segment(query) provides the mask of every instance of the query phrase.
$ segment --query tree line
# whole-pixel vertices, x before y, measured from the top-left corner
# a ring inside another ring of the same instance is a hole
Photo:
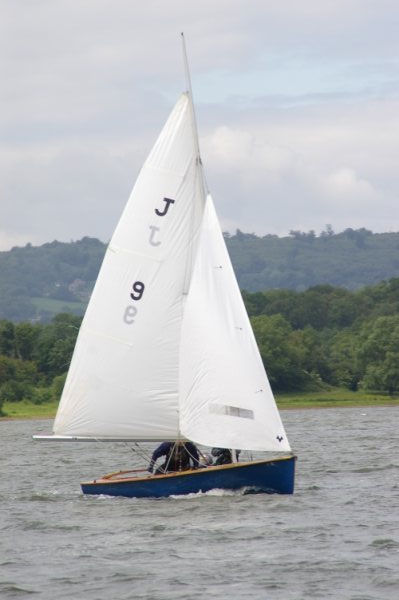
[[[395,278],[357,291],[326,285],[315,286],[303,292],[291,290],[273,290],[255,293],[243,292],[244,299],[263,361],[273,389],[277,391],[310,390],[325,386],[339,386],[355,391],[359,388],[393,394],[399,391],[399,279]]]
[[[353,390],[362,389],[380,391],[392,394],[399,392],[399,277],[356,291],[328,285],[315,286],[302,292],[291,290],[271,290],[253,293],[244,291],[243,296],[264,364],[274,392],[322,389],[333,385]],[[48,324],[0,320],[0,408],[5,401],[14,402],[25,400],[40,403],[59,399],[69,365],[82,317],[60,313]]]
[[[29,322],[14,323],[7,320],[0,320],[0,412],[5,401],[12,402],[27,400],[39,405],[49,401],[58,401],[62,391],[81,321],[81,317],[67,314],[61,314],[56,316],[50,324],[33,324]]]

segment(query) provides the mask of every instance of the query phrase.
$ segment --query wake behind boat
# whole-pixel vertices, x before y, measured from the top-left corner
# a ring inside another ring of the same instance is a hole
[[[190,82],[187,75],[188,90],[180,97],[142,168],[130,197],[110,242],[82,323],[51,436],[33,436],[37,439],[57,441],[142,441],[188,440],[208,447],[233,448],[257,452],[291,452],[290,446],[262,362],[229,257],[211,197],[207,189],[201,161]],[[136,473],[111,475],[82,484],[83,493],[156,497],[210,490],[248,488],[254,491],[293,493],[295,458],[290,454],[261,461],[243,462],[159,475]]]

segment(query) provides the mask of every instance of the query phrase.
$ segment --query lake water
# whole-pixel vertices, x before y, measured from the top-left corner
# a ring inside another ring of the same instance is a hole
[[[0,423],[1,449],[0,512],[0,598],[116,600],[280,599],[395,600],[399,599],[399,498],[398,407],[368,407],[364,408],[285,411],[282,416],[293,448],[298,455],[296,489],[294,496],[255,495],[215,492],[204,495],[156,500],[81,496],[79,482],[121,468],[131,468],[134,463],[132,451],[122,444],[46,444],[31,441],[31,433],[50,432],[50,421],[9,421]]]

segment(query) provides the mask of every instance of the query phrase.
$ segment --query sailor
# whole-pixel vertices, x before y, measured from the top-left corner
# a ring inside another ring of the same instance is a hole
[[[152,474],[155,463],[160,457],[165,456],[165,461],[161,466],[156,469],[155,474],[175,471],[182,471],[189,470],[191,467],[195,469],[200,467],[198,448],[191,442],[177,442],[163,442],[153,453],[148,469]]]
[[[212,464],[214,466],[226,464],[232,463],[232,453],[230,449],[224,448],[213,448],[211,452],[212,456],[216,457],[216,461]],[[237,463],[238,459],[241,450],[235,450]]]

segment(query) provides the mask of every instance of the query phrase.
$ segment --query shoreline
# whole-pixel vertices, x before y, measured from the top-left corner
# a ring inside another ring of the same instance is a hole
[[[370,403],[366,402],[347,402],[347,403],[340,401],[334,402],[312,403],[302,403],[294,404],[287,406],[278,406],[279,411],[290,410],[296,410],[294,409],[303,410],[312,409],[345,408],[357,408],[376,407],[380,407],[399,406],[399,400],[395,400],[390,402],[374,402]]]
[[[301,394],[277,398],[277,406],[279,411],[292,410],[326,409],[331,408],[357,408],[399,406],[399,398],[390,398],[374,395],[370,397],[363,395],[359,397],[353,397],[347,398],[347,394],[342,394],[342,392],[322,393],[320,394]],[[0,417],[0,422],[14,421],[19,420],[50,420],[55,418],[56,412],[58,407],[56,403],[50,405],[36,405],[23,402],[9,404],[8,402],[3,408],[5,414]]]

